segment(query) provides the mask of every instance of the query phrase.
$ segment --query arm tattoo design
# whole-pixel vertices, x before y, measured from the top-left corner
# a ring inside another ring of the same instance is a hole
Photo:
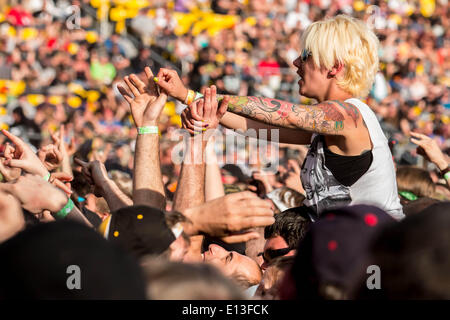
[[[358,109],[354,106],[350,104],[337,101],[328,101],[314,105],[296,105],[292,103],[275,99],[256,97],[247,97],[231,96],[227,111],[229,111],[242,116],[269,124],[289,128],[300,128],[311,132],[315,132],[325,134],[339,134],[344,128],[344,120],[347,118],[342,114],[343,110],[346,112],[347,116],[351,117],[356,127],[360,115]],[[219,100],[223,97],[219,95]]]

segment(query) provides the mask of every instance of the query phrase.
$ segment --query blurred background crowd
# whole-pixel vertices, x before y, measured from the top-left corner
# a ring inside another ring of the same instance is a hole
[[[439,179],[434,166],[419,158],[414,146],[409,140],[409,131],[414,130],[432,137],[445,154],[449,152],[450,104],[449,88],[450,82],[450,49],[449,6],[447,0],[408,1],[404,0],[375,1],[279,0],[183,0],[171,1],[119,0],[115,1],[101,0],[61,1],[55,0],[0,1],[0,126],[19,136],[37,148],[50,142],[50,134],[62,124],[66,124],[67,140],[76,144],[80,158],[89,159],[92,150],[99,151],[107,161],[107,166],[131,175],[134,130],[128,107],[115,86],[129,73],[142,73],[145,66],[150,66],[156,74],[161,66],[176,69],[187,86],[195,90],[215,83],[219,93],[272,97],[294,102],[314,103],[298,95],[298,85],[292,62],[300,53],[299,41],[301,33],[311,22],[342,12],[365,20],[373,27],[380,39],[380,69],[367,102],[375,111],[390,142],[395,160],[400,165],[417,165],[428,170],[435,184]],[[175,101],[168,101],[160,125],[162,136],[162,163],[168,183],[177,180],[177,170],[170,158],[174,145],[172,134],[179,125],[182,105]],[[283,165],[291,158],[302,160],[302,149],[288,149],[283,146],[276,156]],[[253,170],[244,164],[240,169],[248,176]],[[441,190],[441,196],[448,196],[447,190]],[[218,145],[217,153],[224,149]]]

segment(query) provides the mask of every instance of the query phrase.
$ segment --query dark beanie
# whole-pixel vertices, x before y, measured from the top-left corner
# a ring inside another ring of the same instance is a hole
[[[145,299],[145,284],[138,263],[123,251],[107,241],[91,228],[76,222],[64,221],[58,221],[34,226],[20,233],[0,245],[0,299],[66,299],[70,300],[87,299]]]
[[[158,209],[146,206],[131,206],[120,209],[112,214],[111,219],[108,236],[108,240],[120,246],[137,257],[140,257],[151,254],[160,254],[167,250],[172,242],[176,239],[171,229],[167,226],[166,221],[165,212]]]

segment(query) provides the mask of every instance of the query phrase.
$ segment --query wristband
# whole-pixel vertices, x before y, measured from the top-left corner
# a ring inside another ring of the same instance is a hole
[[[199,99],[204,97],[203,94],[199,93],[200,92],[195,92],[195,96],[193,101],[195,101]]]
[[[450,171],[444,174],[444,178],[445,180],[449,180],[450,178]]]
[[[69,199],[66,205],[59,211],[55,214],[55,218],[58,219],[63,219],[71,212],[74,207],[74,205],[73,201],[69,198]]]
[[[184,104],[189,105],[193,102],[196,96],[195,92],[192,90],[188,90],[188,93],[184,102]]]
[[[49,173],[47,173],[43,178],[44,180],[48,182],[50,178],[51,174]]]
[[[414,201],[418,199],[418,197],[413,193],[409,191],[399,191],[398,193],[404,198],[410,201]]]
[[[159,132],[158,126],[146,126],[142,127],[138,127],[138,133],[139,135],[146,134],[158,134]]]

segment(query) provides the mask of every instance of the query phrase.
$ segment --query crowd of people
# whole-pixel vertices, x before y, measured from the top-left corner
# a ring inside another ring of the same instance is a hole
[[[0,298],[211,299],[449,299],[450,195],[449,153],[450,149],[450,7],[446,0],[412,1],[239,0],[113,1],[19,0],[0,4],[0,172]],[[80,289],[68,288],[68,266],[78,266],[82,271]],[[369,287],[370,265],[378,267],[382,278]]]

